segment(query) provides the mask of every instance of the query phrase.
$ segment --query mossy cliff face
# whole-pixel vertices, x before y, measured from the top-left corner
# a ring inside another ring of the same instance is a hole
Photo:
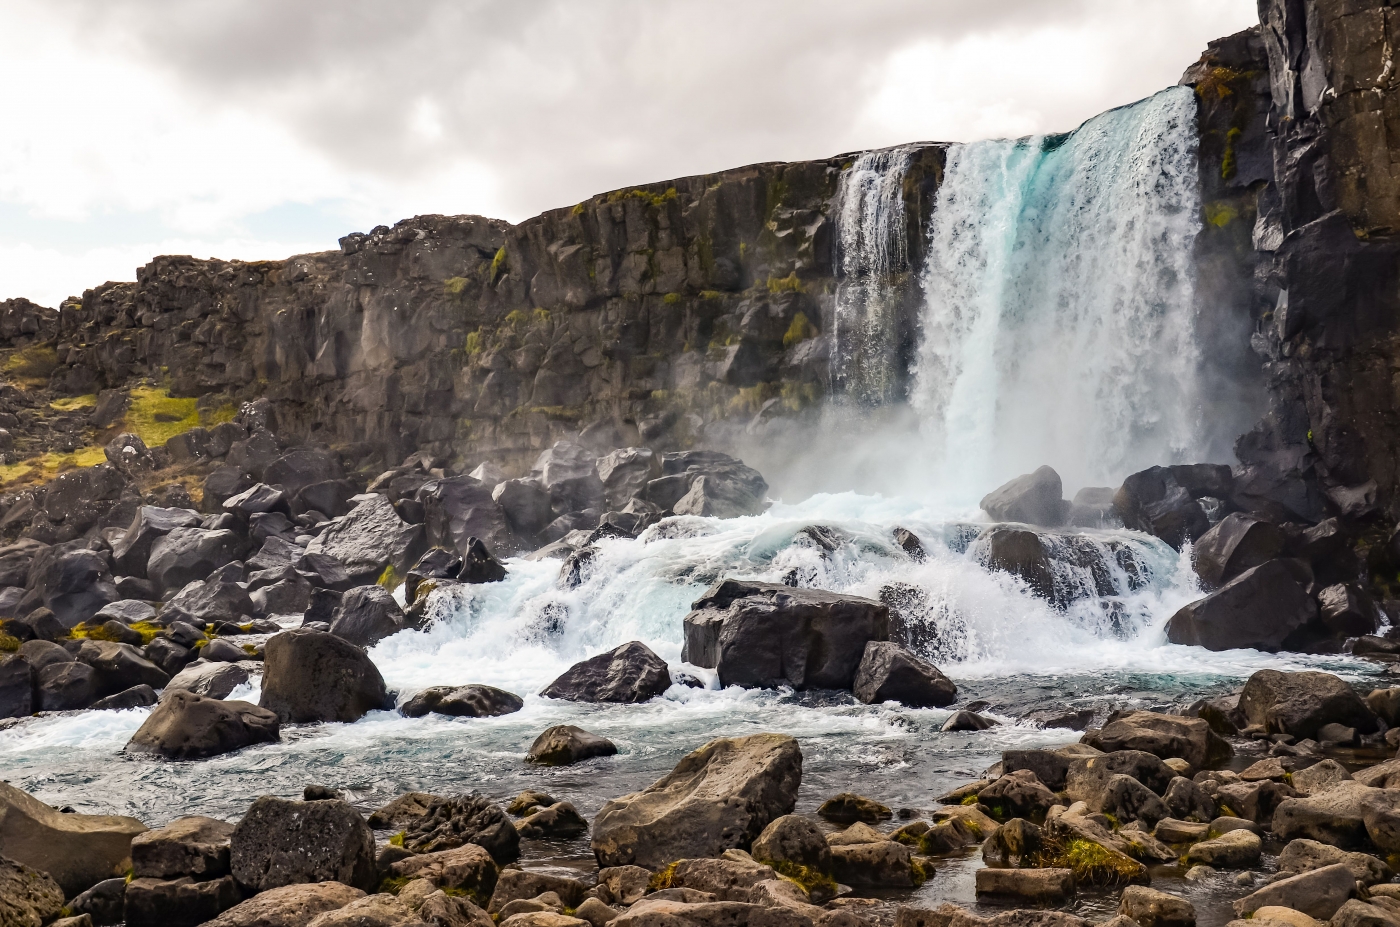
[[[264,395],[274,400],[283,430],[392,463],[419,448],[454,458],[521,466],[558,438],[591,427],[606,443],[686,447],[722,422],[744,424],[766,404],[769,414],[802,414],[828,391],[827,340],[834,298],[833,221],[840,176],[850,157],[791,164],[765,164],[605,194],[515,225],[479,217],[423,216],[341,239],[341,250],[255,264],[162,256],[138,271],[136,283],[103,284],[55,312],[18,300],[0,304],[0,340],[18,359],[10,382],[63,397],[100,396],[107,390],[166,389],[170,396],[197,399],[204,413]],[[942,169],[943,148],[930,145],[917,156],[905,184],[913,253],[922,256],[921,234]]]

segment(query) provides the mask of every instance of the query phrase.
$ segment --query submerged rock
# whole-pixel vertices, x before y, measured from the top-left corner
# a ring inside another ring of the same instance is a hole
[[[456,717],[494,717],[517,712],[523,707],[523,700],[512,693],[487,685],[468,685],[459,687],[445,686],[431,687],[420,692],[403,705],[401,712],[408,717],[419,717],[432,713]]]
[[[231,752],[253,744],[280,741],[280,727],[276,713],[245,702],[206,698],[187,691],[177,690],[164,697],[127,744],[127,750],[156,753],[170,759],[199,759]]]
[[[585,702],[638,703],[647,701],[665,692],[671,685],[670,675],[665,662],[640,641],[631,641],[609,652],[595,656],[576,664],[540,692],[543,697]]]
[[[545,766],[557,766],[568,765],[595,757],[612,756],[618,752],[615,744],[611,741],[572,725],[557,725],[547,729],[538,736],[531,746],[526,757],[527,762]]]

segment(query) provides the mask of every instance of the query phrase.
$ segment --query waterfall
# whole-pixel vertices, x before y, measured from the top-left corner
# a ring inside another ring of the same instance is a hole
[[[899,397],[902,379],[898,359],[901,328],[899,309],[904,289],[897,278],[910,272],[903,188],[903,180],[917,145],[863,152],[841,178],[838,199],[837,242],[840,279],[836,299],[833,347],[831,356],[832,378],[837,393],[851,402],[873,406]]]
[[[1069,134],[953,145],[935,205],[923,278],[926,303],[912,399],[922,418],[940,474],[949,484],[984,490],[1006,478],[1049,462],[1069,485],[1115,485],[1125,474],[1143,467],[1192,459],[1201,445],[1197,370],[1201,353],[1195,336],[1193,244],[1200,227],[1195,99],[1190,88],[1172,88],[1141,102],[1100,115]]]

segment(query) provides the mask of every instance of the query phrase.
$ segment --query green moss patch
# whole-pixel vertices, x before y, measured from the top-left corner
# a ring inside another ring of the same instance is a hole
[[[837,884],[831,876],[816,869],[791,861],[757,860],[762,864],[770,866],[780,875],[799,885],[810,894],[823,894],[833,898],[838,892]]]
[[[59,365],[56,350],[53,345],[45,343],[31,346],[16,351],[7,358],[4,365],[4,372],[9,378],[25,381],[24,385],[32,387],[42,385]]]
[[[148,447],[162,446],[171,438],[201,425],[196,398],[172,398],[167,390],[150,387],[138,387],[130,391],[131,401],[122,425],[124,431],[138,435]]]
[[[784,335],[783,342],[784,348],[789,348],[805,340],[815,337],[819,333],[804,312],[798,312],[794,317],[788,329]]]
[[[50,407],[57,411],[65,412],[78,411],[86,409],[95,408],[98,399],[94,393],[81,396],[57,399],[50,403]]]

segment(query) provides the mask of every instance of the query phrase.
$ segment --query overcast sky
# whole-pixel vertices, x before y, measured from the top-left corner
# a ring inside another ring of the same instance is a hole
[[[338,236],[421,213],[478,213],[516,221],[611,189],[762,161],[804,159],[916,140],[966,140],[1064,130],[1107,108],[1134,101],[1174,82],[1210,41],[1258,21],[1253,0],[412,0],[0,0],[0,297],[25,296],[50,305],[107,279],[134,280],[135,268],[162,252],[262,260],[335,247]]]

